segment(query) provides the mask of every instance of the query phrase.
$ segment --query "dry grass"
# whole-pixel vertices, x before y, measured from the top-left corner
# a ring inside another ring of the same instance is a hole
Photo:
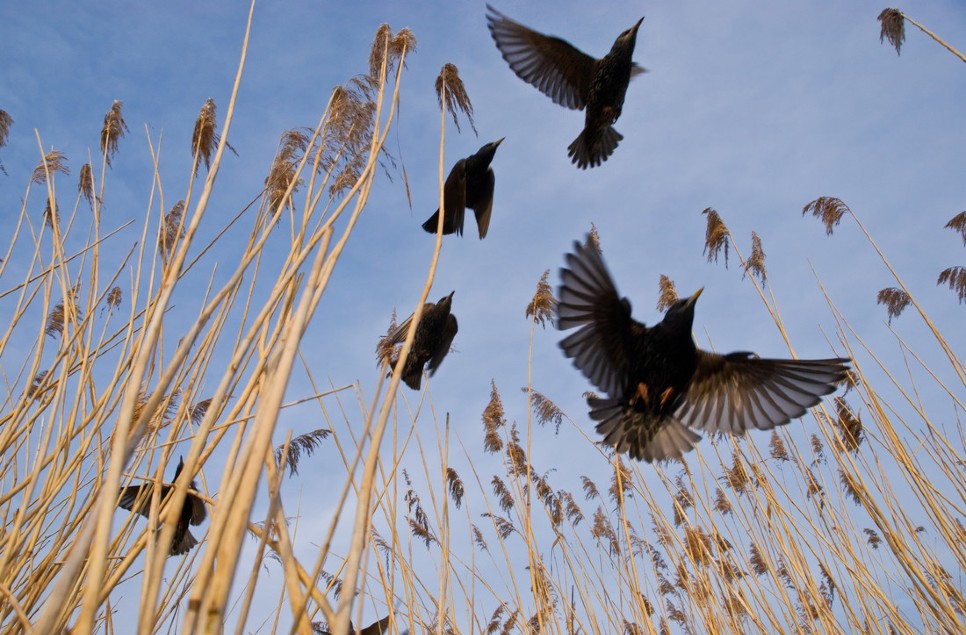
[[[351,619],[367,633],[962,632],[964,625],[966,459],[963,455],[963,363],[889,263],[855,213],[837,199],[823,198],[807,206],[828,228],[854,221],[909,310],[901,320],[919,320],[933,339],[916,346],[895,335],[908,367],[887,367],[829,295],[824,296],[836,325],[829,347],[856,360],[853,377],[841,394],[799,422],[766,435],[707,440],[681,463],[655,466],[626,462],[597,445],[584,412],[567,413],[534,387],[531,356],[526,388],[503,399],[494,379],[477,432],[454,433],[428,388],[417,394],[397,391],[400,376],[381,367],[374,395],[355,387],[316,388],[295,403],[282,401],[298,364],[316,382],[298,347],[366,202],[397,107],[399,82],[413,34],[378,31],[366,74],[335,90],[316,127],[284,132],[256,212],[237,216],[247,235],[237,261],[201,295],[186,282],[210,244],[199,244],[199,226],[217,223],[207,211],[236,103],[229,103],[220,136],[206,123],[191,144],[209,170],[203,186],[169,207],[161,197],[149,201],[138,246],[124,245],[100,221],[104,165],[120,160],[117,123],[102,139],[101,179],[85,165],[72,214],[55,181],[69,166],[63,154],[47,150],[26,189],[20,222],[32,231],[12,233],[6,255],[24,262],[23,279],[5,283],[0,296],[11,318],[0,337],[7,391],[0,414],[0,628],[6,632],[130,632],[214,632],[227,622],[241,632],[346,633]],[[283,492],[284,475],[321,452],[345,478],[320,496],[333,518],[310,533],[298,527],[302,511]],[[783,281],[766,279],[764,250],[756,232],[746,259],[720,214],[709,208],[706,253],[710,261],[733,254],[791,349],[772,290]],[[196,547],[184,556],[167,558],[175,523],[195,478],[210,516]],[[181,453],[186,462],[170,497],[152,496],[148,523],[115,510],[122,487],[143,482],[163,482]],[[524,310],[532,337],[557,337],[543,328],[553,315],[554,297],[545,272]],[[309,430],[276,446],[280,412],[297,405],[315,409]],[[444,71],[440,81],[441,130],[464,92]],[[197,299],[180,331],[162,319],[185,294]],[[290,229],[281,258],[261,258],[281,220]],[[559,443],[582,457],[579,465],[561,465],[540,448]],[[65,217],[49,226],[35,222],[41,202],[55,210],[59,190]],[[418,315],[431,288],[442,239],[439,235],[423,292],[411,301]],[[257,614],[258,598],[279,587],[273,614]],[[930,367],[918,347],[938,345],[947,358]],[[659,304],[677,296],[672,281],[661,276]],[[66,247],[71,236],[87,236],[81,259]],[[134,614],[113,611],[121,595],[138,608]],[[76,212],[81,199],[94,209],[88,218]],[[414,339],[411,331],[398,355],[404,360]],[[946,282],[955,290],[961,267]]]

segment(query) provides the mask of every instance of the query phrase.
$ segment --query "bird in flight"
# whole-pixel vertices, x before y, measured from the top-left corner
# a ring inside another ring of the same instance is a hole
[[[482,147],[474,154],[456,162],[444,183],[444,197],[445,213],[442,234],[463,234],[465,208],[473,209],[481,241],[486,236],[492,212],[495,178],[493,170],[490,166],[497,149],[505,138],[501,138]],[[438,231],[439,209],[422,225],[424,231],[434,234]]]
[[[416,331],[414,341],[402,372],[402,379],[412,390],[420,390],[422,373],[424,364],[432,376],[449,351],[458,329],[457,319],[451,312],[454,291],[440,299],[437,303],[425,303]],[[391,366],[395,367],[398,360],[395,356],[395,347],[405,342],[414,314],[400,324],[391,329],[385,338],[381,339],[377,347],[377,356],[380,362],[387,357]]]
[[[207,517],[206,509],[202,499],[189,491],[186,495],[183,506],[177,520],[176,527],[170,548],[169,555],[181,555],[186,553],[198,543],[197,539],[191,534],[188,525],[200,525]],[[138,485],[128,486],[121,489],[118,506],[122,508],[139,514],[145,517],[149,517],[152,494],[155,487],[155,483],[145,483]],[[161,505],[175,489],[174,485],[163,484],[160,487]],[[184,467],[183,456],[179,461],[172,482],[176,481]],[[189,486],[189,490],[197,490],[196,482],[192,480]]]
[[[558,296],[557,325],[560,330],[579,328],[559,343],[565,354],[606,397],[589,397],[590,417],[598,422],[596,429],[617,452],[628,452],[632,458],[649,462],[680,458],[684,452],[691,450],[701,437],[692,429],[713,433],[741,434],[748,429],[768,430],[801,416],[847,376],[849,358],[835,358],[814,360],[762,359],[747,351],[723,355],[698,349],[692,335],[695,304],[702,290],[671,305],[662,321],[650,327],[631,318],[631,302],[619,295],[598,249],[588,240],[584,246],[575,241],[573,253],[566,254],[566,266],[560,270],[561,283]]]
[[[503,57],[517,76],[538,89],[558,104],[568,108],[586,111],[584,129],[568,148],[568,156],[581,169],[598,166],[612,154],[623,136],[612,127],[621,114],[626,91],[632,77],[645,71],[632,61],[638,30],[643,21],[643,17],[617,37],[609,53],[599,60],[584,53],[561,38],[544,35],[520,24],[487,5],[488,28]]]

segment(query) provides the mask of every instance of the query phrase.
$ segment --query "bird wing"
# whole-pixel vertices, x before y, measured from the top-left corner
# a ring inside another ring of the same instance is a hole
[[[796,360],[760,359],[747,352],[739,352],[721,355],[699,350],[697,368],[684,399],[673,415],[691,427],[714,433],[740,434],[751,428],[767,430],[803,415],[807,408],[817,405],[822,396],[831,392],[846,375],[848,359]]]
[[[149,516],[150,510],[152,491],[154,487],[154,483],[144,483],[146,484],[128,486],[121,489],[118,506],[122,508],[147,517]],[[167,485],[161,485],[161,502],[165,499],[172,488]]]
[[[597,60],[574,47],[563,39],[547,36],[532,30],[514,21],[487,5],[488,10],[487,21],[492,36],[503,57],[517,76],[538,89],[558,104],[571,109],[584,109],[595,73]]]
[[[361,635],[382,635],[389,631],[391,616],[387,615],[387,616],[377,621],[362,629]]]
[[[457,319],[454,315],[449,314],[446,319],[438,345],[430,357],[427,367],[431,376],[433,375],[449,351],[458,329]]]
[[[466,180],[465,159],[461,159],[453,167],[444,184],[444,201],[447,218],[444,219],[444,227],[453,228],[458,235],[462,235],[463,231],[466,202]]]
[[[493,203],[493,196],[495,184],[495,177],[493,169],[488,169],[486,175],[481,196],[474,209],[480,239],[484,239],[487,233],[491,215]]]
[[[190,493],[186,495],[185,505],[190,505],[191,512],[190,521],[190,525],[200,525],[207,517],[207,511],[203,500],[199,497]],[[190,489],[197,490],[194,482],[192,481]]]
[[[557,327],[562,330],[578,326],[582,327],[559,343],[565,353],[593,384],[613,397],[623,393],[629,361],[630,342],[636,329],[644,327],[631,318],[631,306],[628,300],[620,298],[600,254],[594,246],[585,246],[575,242],[575,253],[566,255],[567,268],[560,269],[561,284],[558,294]]]
[[[390,345],[396,345],[404,342],[410,328],[415,313],[413,313],[402,322],[396,326],[387,334],[386,339]],[[422,315],[424,315],[433,307],[432,303],[425,303],[423,307]],[[377,353],[379,349],[377,346]]]

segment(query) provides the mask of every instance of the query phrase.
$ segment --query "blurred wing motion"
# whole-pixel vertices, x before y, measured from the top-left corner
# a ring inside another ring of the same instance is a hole
[[[611,396],[624,393],[629,360],[628,355],[632,349],[628,342],[635,331],[642,330],[644,326],[632,319],[630,302],[620,297],[599,253],[595,247],[574,242],[575,253],[566,255],[567,268],[560,269],[561,283],[558,294],[557,329],[564,330],[579,326],[578,330],[561,341],[560,345],[567,357],[572,358],[576,367],[598,388]]]

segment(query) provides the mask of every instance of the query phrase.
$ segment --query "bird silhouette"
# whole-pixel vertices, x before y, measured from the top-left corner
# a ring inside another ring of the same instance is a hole
[[[359,631],[360,635],[381,635],[388,633],[391,619],[388,615],[386,617],[373,623]],[[329,630],[320,627],[315,630],[321,635],[332,635]],[[352,624],[351,620],[349,623],[349,634],[353,635],[356,631]]]
[[[186,495],[183,506],[177,520],[175,531],[170,548],[169,555],[181,555],[186,553],[198,543],[197,539],[193,536],[188,528],[189,525],[200,525],[207,517],[205,505],[201,498],[189,491]],[[128,486],[121,489],[118,507],[149,517],[152,495],[155,485],[151,483],[145,483],[140,485]],[[164,484],[160,486],[161,505],[175,489],[173,485]],[[172,483],[176,481],[184,466],[183,457],[179,459]],[[189,490],[197,490],[196,482],[192,479]]]
[[[632,61],[638,30],[644,18],[618,36],[609,53],[599,60],[582,52],[563,39],[544,35],[519,24],[487,4],[488,28],[502,55],[516,75],[538,89],[558,104],[571,109],[586,110],[584,129],[568,148],[568,155],[579,168],[595,167],[607,160],[623,137],[612,126],[621,115],[625,94],[631,78],[645,70]]]
[[[466,208],[473,209],[481,241],[486,236],[491,217],[495,180],[494,172],[490,166],[497,149],[505,138],[501,138],[482,147],[474,154],[456,162],[444,183],[444,201],[446,212],[443,225],[443,234],[456,233],[462,236]],[[425,231],[435,234],[438,228],[439,208],[422,226]]]
[[[695,304],[702,290],[671,305],[662,321],[650,328],[632,318],[630,300],[620,297],[597,248],[589,243],[575,243],[574,252],[566,255],[566,267],[561,269],[557,327],[562,330],[580,327],[559,343],[564,352],[593,384],[607,395],[589,398],[590,415],[605,443],[635,459],[651,462],[679,458],[702,438],[690,428],[713,433],[741,434],[749,428],[767,430],[801,416],[846,377],[849,359],[837,358],[814,360],[761,359],[748,351],[722,355],[698,349],[692,335]]]
[[[457,318],[450,312],[455,291],[440,299],[437,303],[426,303],[416,330],[414,341],[402,372],[402,379],[412,390],[420,390],[422,374],[424,364],[432,376],[449,351],[453,340],[458,330]],[[404,343],[415,313],[393,329],[382,339],[377,347],[377,355],[380,361],[397,345]],[[394,356],[389,363],[394,367],[397,362]]]

